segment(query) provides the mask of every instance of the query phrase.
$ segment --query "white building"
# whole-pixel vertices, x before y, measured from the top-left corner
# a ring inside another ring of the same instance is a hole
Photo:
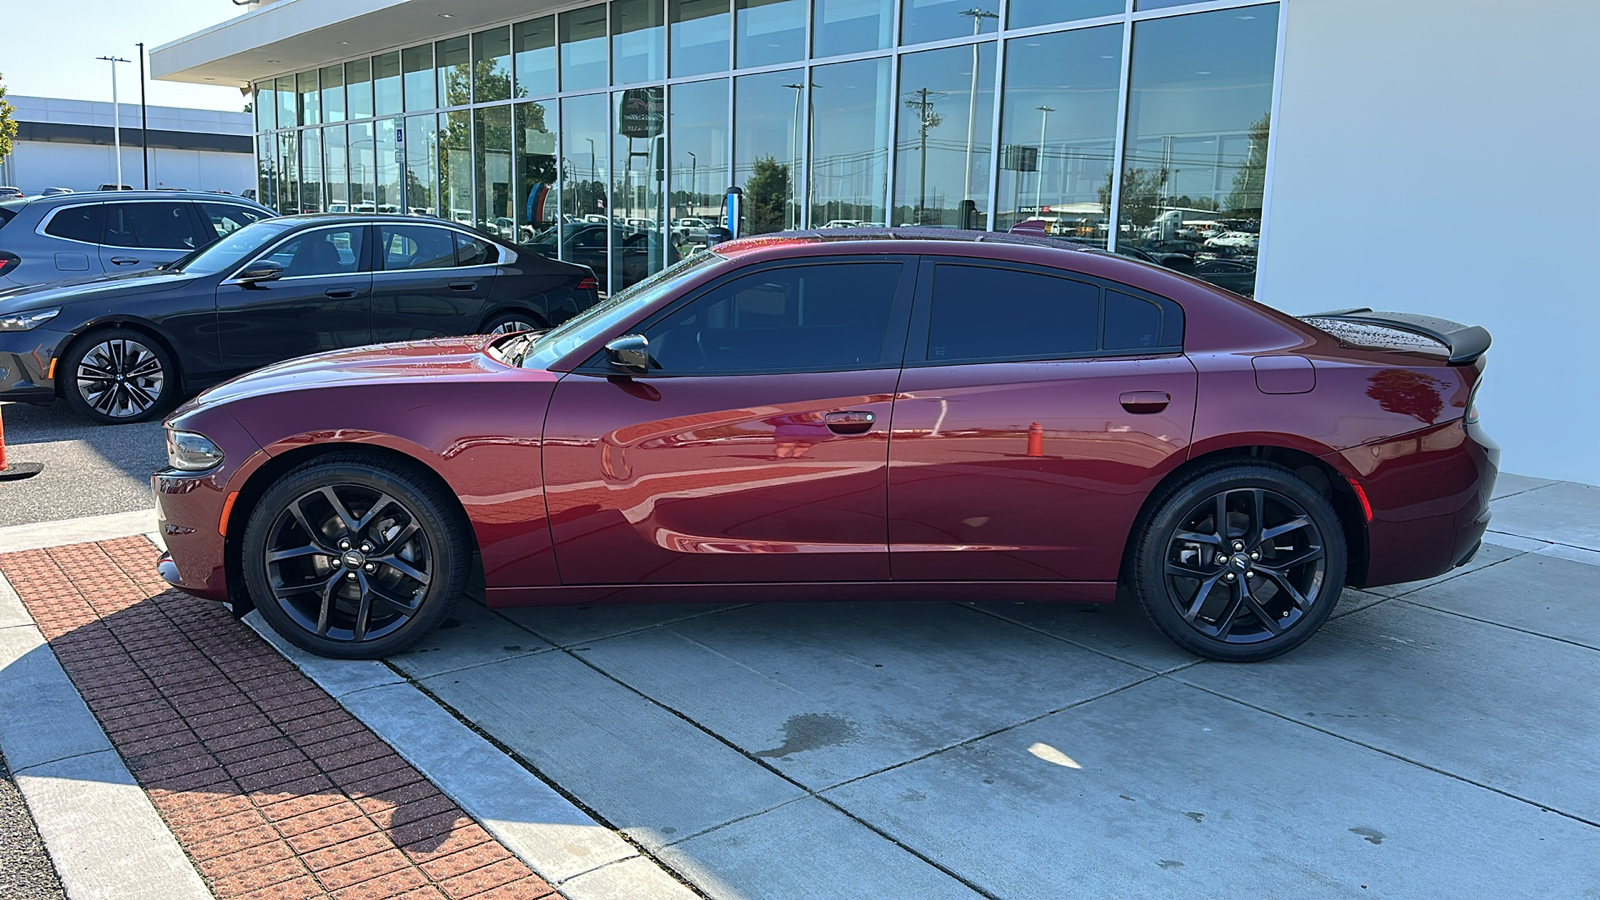
[[[117,182],[112,103],[8,95],[19,129],[12,153],[0,162],[0,184],[17,186],[30,196],[52,186],[82,191]],[[148,187],[205,191],[218,190],[236,194],[254,188],[256,179],[253,144],[254,125],[250,113],[148,106]],[[138,190],[146,187],[140,108],[137,103],[121,103],[122,183]]]

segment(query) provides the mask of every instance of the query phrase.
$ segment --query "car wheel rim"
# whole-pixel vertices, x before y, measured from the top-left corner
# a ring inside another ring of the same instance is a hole
[[[433,577],[434,559],[427,536],[416,514],[403,502],[376,489],[355,485],[322,486],[300,496],[279,513],[268,535],[265,562],[267,583],[274,602],[299,626],[320,637],[348,644],[377,640],[396,631],[417,614]]]
[[[1228,644],[1252,644],[1274,639],[1295,629],[1320,604],[1327,573],[1323,540],[1319,528],[1302,506],[1280,492],[1259,488],[1225,490],[1198,503],[1184,515],[1167,545],[1163,577],[1168,598],[1187,625],[1205,638]]]
[[[80,360],[75,374],[77,390],[86,404],[98,413],[113,418],[133,418],[146,413],[155,406],[164,389],[165,371],[161,361],[149,347],[135,340],[113,339],[96,344]]]
[[[536,330],[535,326],[526,321],[518,319],[503,321],[492,329],[490,335],[497,337],[514,333],[532,331]]]

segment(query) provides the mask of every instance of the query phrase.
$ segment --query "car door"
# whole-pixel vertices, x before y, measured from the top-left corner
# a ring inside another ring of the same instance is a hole
[[[1197,374],[1182,352],[1182,309],[1172,301],[1058,270],[952,257],[923,261],[918,300],[893,416],[888,493],[892,568],[895,580],[1035,580],[1108,581],[1116,578],[1122,544],[1148,492],[1182,460],[1192,432]]]
[[[246,371],[286,359],[323,351],[363,345],[371,342],[371,282],[368,227],[364,223],[318,226],[290,234],[256,256],[283,266],[283,275],[276,280],[243,284],[230,277],[219,284],[216,300],[220,349],[223,367],[230,372]]]
[[[382,222],[374,226],[378,237],[377,265],[373,276],[373,341],[387,342],[472,333],[481,323],[498,270],[499,248],[489,242],[443,225]]]
[[[889,576],[885,498],[888,422],[904,342],[915,265],[905,259],[839,257],[775,263],[733,272],[637,329],[648,339],[652,361],[648,375],[625,375],[600,355],[559,381],[547,413],[544,447],[546,494],[560,575],[565,584],[706,583],[886,580]]]
[[[99,251],[101,264],[106,273],[138,271],[175,260],[214,238],[200,236],[190,203],[181,201],[143,200],[104,203],[104,233]]]

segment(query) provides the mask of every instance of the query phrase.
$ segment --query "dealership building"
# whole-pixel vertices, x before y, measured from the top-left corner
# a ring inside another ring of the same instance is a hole
[[[235,18],[152,51],[155,78],[251,89],[259,197],[282,212],[365,210],[443,216],[573,256],[605,244],[616,284],[668,264],[722,214],[725,188],[743,188],[742,234],[871,222],[1007,229],[1024,220],[1074,240],[1131,247],[1225,271],[1260,301],[1293,313],[1360,306],[1425,313],[1488,327],[1496,338],[1479,406],[1511,472],[1600,484],[1600,419],[1587,411],[1600,379],[1586,358],[1600,332],[1600,298],[1583,255],[1580,148],[1600,146],[1600,70],[1590,62],[1600,9],[1586,0],[1537,0],[1511,5],[1435,0],[1210,0],[586,0],[263,0]]]

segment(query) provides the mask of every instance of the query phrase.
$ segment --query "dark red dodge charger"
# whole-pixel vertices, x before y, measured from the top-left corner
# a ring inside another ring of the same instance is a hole
[[[1188,650],[1218,660],[1262,660],[1300,645],[1327,619],[1343,589],[1426,579],[1470,560],[1485,530],[1499,450],[1479,428],[1474,402],[1490,337],[1483,329],[1420,316],[1352,309],[1299,319],[1156,266],[1042,239],[958,232],[832,231],[735,240],[672,267],[549,332],[397,344],[334,352],[272,366],[207,391],[168,419],[170,465],[152,478],[168,553],[158,565],[171,584],[261,615],[291,642],[329,657],[373,657],[396,652],[430,631],[480,576],[490,606],[659,601],[948,599],[1110,601],[1123,583],[1159,629]]]

